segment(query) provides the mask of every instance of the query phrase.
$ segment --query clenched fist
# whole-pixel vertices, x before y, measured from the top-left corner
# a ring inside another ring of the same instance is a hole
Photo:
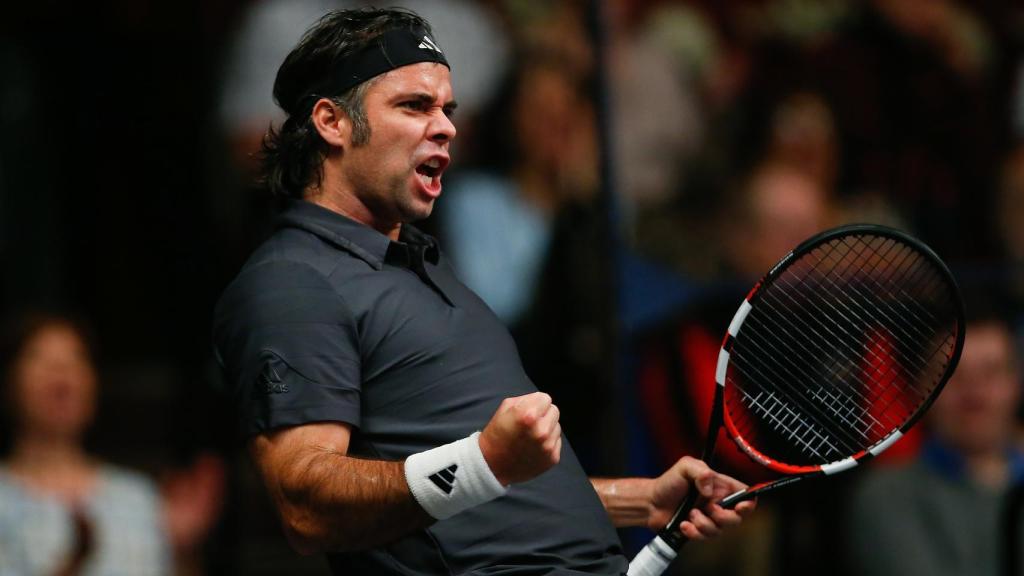
[[[559,411],[548,394],[537,392],[531,394],[505,399],[479,437],[480,449],[492,472],[501,484],[507,485],[531,479],[546,471],[559,462],[562,444]]]

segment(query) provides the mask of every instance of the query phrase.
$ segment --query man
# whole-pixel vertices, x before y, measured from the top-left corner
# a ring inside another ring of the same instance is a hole
[[[455,129],[449,117],[455,108],[447,63],[426,22],[408,11],[333,11],[312,28],[289,55],[277,75],[273,96],[289,116],[278,132],[270,134],[264,146],[264,175],[272,191],[291,198],[276,234],[256,251],[224,294],[215,313],[214,342],[235,395],[240,426],[294,548],[303,553],[325,551],[336,574],[622,574],[627,566],[612,526],[664,524],[693,481],[707,500],[714,500],[743,486],[693,459],[683,459],[658,479],[588,480],[560,431],[558,409],[546,394],[538,393],[523,371],[510,335],[483,302],[456,280],[436,242],[407,223],[428,216],[439,194]],[[692,539],[706,538],[737,522],[752,504],[730,511],[708,503],[682,523],[682,531]]]
[[[1004,497],[1009,487],[1024,481],[1024,455],[1014,445],[1016,411],[1021,397],[1020,376],[1012,334],[1003,315],[994,309],[984,310],[992,296],[986,293],[985,300],[971,302],[964,349],[956,371],[926,417],[931,432],[918,459],[902,467],[876,470],[864,479],[851,503],[850,549],[852,573],[883,576],[912,574],[947,575],[995,575],[1005,573],[1000,569]]]

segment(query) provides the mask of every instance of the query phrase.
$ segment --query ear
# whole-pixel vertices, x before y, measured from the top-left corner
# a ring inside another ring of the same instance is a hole
[[[349,148],[351,141],[351,122],[347,114],[327,98],[321,98],[315,103],[311,112],[311,117],[313,125],[323,140],[332,146],[344,149]]]

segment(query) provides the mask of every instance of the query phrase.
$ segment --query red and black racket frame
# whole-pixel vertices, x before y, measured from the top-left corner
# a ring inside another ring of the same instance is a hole
[[[774,266],[750,291],[735,314],[723,339],[716,371],[716,388],[709,421],[709,432],[701,459],[710,465],[718,435],[723,425],[743,452],[757,462],[786,476],[752,486],[728,496],[717,504],[730,509],[739,503],[805,479],[836,474],[854,467],[880,454],[892,445],[923,416],[954,372],[962,351],[965,335],[965,317],[964,306],[953,274],[945,264],[929,247],[918,240],[898,230],[871,224],[853,224],[825,231],[801,243]],[[958,317],[955,343],[950,352],[948,367],[933,391],[908,420],[870,447],[842,460],[820,465],[795,466],[779,462],[763,454],[743,439],[724,410],[725,376],[732,348],[744,320],[757,303],[762,290],[773,282],[795,261],[816,248],[840,237],[859,235],[887,237],[914,248],[931,261],[953,289]],[[675,550],[679,550],[687,540],[678,527],[696,504],[699,496],[692,486],[690,492],[665,527],[658,532],[658,537]]]

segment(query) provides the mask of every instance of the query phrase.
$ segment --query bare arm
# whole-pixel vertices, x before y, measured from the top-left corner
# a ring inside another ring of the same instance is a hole
[[[725,475],[714,473],[704,462],[685,456],[658,478],[591,478],[591,482],[615,527],[642,526],[657,531],[663,528],[689,490],[692,482],[696,484],[705,503],[692,510],[688,518],[681,523],[680,531],[692,541],[718,535],[723,528],[738,524],[743,517],[755,508],[753,500],[741,503],[732,510],[723,509],[714,502],[746,486]]]
[[[647,526],[652,510],[651,499],[652,480],[647,478],[589,478],[610,518],[615,527],[624,527]]]
[[[255,437],[250,444],[250,452],[279,511],[288,540],[297,551],[307,554],[325,550],[354,550],[380,545],[427,526],[434,521],[414,500],[405,481],[403,463],[399,461],[364,460],[347,456],[351,427],[341,423],[315,423],[268,433]]]
[[[350,426],[342,423],[313,423],[262,434],[250,441],[250,451],[281,517],[289,543],[299,552],[307,554],[325,550],[342,551],[363,549],[388,543],[434,522],[412,495],[406,481],[404,462],[360,459],[347,456],[351,432]],[[504,400],[479,437],[480,449],[489,468],[500,483],[506,485],[535,477],[560,461],[561,429],[558,423],[559,412],[547,394],[535,393]]]

